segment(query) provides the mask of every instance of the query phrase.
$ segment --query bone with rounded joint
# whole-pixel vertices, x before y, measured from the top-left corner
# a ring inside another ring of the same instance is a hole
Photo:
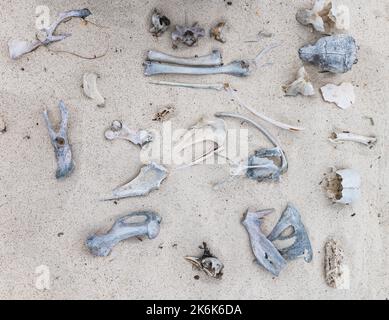
[[[149,211],[140,211],[138,212],[134,212],[121,217],[117,220],[109,231],[105,234],[96,234],[87,238],[86,244],[92,254],[96,256],[108,256],[115,245],[122,241],[132,237],[137,237],[146,236],[150,239],[154,239],[158,236],[160,229],[160,224],[162,219],[157,213]],[[130,223],[126,221],[135,217],[145,217],[144,222],[136,222]]]
[[[112,121],[112,123],[110,128],[105,132],[105,136],[107,140],[121,139],[129,141],[136,145],[143,146],[148,143],[152,141],[153,138],[151,133],[145,130],[137,130],[129,128],[119,120]]]
[[[158,51],[149,50],[147,55],[147,59],[151,61],[155,61],[159,62],[177,64],[177,65],[196,66],[219,66],[223,64],[221,52],[218,50],[213,50],[211,54],[206,55],[202,56],[190,57],[178,57],[174,56]]]
[[[351,132],[345,131],[341,132],[333,132],[328,140],[334,143],[339,143],[349,141],[358,143],[363,144],[367,146],[373,146],[377,141],[378,140],[374,137],[365,136],[351,133]]]

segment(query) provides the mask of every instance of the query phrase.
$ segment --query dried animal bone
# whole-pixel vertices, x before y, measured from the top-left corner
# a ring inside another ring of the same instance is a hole
[[[210,84],[190,83],[175,82],[165,81],[150,81],[149,83],[157,85],[166,85],[170,86],[181,87],[199,89],[211,89],[219,91],[223,90],[226,84],[220,83]]]
[[[335,29],[341,30],[345,30],[349,29],[350,25],[350,15],[348,7],[344,5],[335,6],[331,0],[316,0],[312,9],[302,9],[297,12],[296,17],[297,21],[303,25],[312,25],[315,30],[324,33],[328,33]]]
[[[220,22],[210,30],[210,36],[214,38],[216,40],[222,43],[225,43],[226,41],[225,35],[224,34],[224,30],[226,23],[224,22]]]
[[[7,126],[3,118],[0,115],[0,134],[4,134],[7,130]]]
[[[352,169],[341,169],[343,170],[332,171],[327,179],[327,194],[330,199],[335,203],[350,204],[358,200],[360,196],[360,191],[361,181],[360,176],[358,172]]]
[[[315,94],[314,88],[304,67],[301,67],[298,72],[297,74],[297,78],[295,81],[288,85],[283,86],[284,91],[286,96],[296,96],[299,94],[306,96],[311,96]]]
[[[72,158],[72,154],[71,147],[69,143],[67,134],[68,126],[68,111],[63,101],[60,101],[58,106],[60,110],[61,116],[61,121],[59,130],[56,132],[53,128],[52,124],[49,119],[47,110],[45,110],[43,114],[46,124],[52,145],[53,145],[57,162],[56,179],[63,178],[70,175],[74,168],[74,163]]]
[[[101,77],[98,74],[94,73],[85,73],[83,76],[83,86],[84,94],[89,98],[95,101],[98,107],[104,107],[105,105],[105,99],[100,93],[97,87],[97,79]]]
[[[322,71],[328,71],[334,73],[344,73],[350,70],[357,61],[357,49],[355,39],[348,35],[334,35],[320,38],[314,45],[308,45],[299,49],[299,55],[302,60],[311,63],[320,67]]]
[[[157,213],[149,211],[140,211],[136,212],[133,212],[119,218],[112,227],[106,234],[96,234],[87,238],[86,243],[87,246],[93,255],[98,256],[108,256],[115,245],[121,241],[125,240],[132,237],[137,237],[146,236],[150,239],[154,239],[158,236],[162,219]],[[135,217],[145,217],[144,222],[137,222],[129,223],[128,220]]]
[[[171,23],[169,19],[165,16],[160,13],[157,9],[154,9],[151,19],[152,28],[151,26],[150,31],[154,36],[158,37],[162,35],[169,27]]]
[[[350,83],[342,83],[341,85],[337,86],[333,84],[328,84],[320,88],[323,98],[326,101],[335,103],[339,107],[343,109],[349,108],[355,101],[355,95],[353,85]]]
[[[276,225],[268,236],[267,238],[272,241],[283,257],[287,260],[292,260],[300,257],[304,257],[304,260],[308,263],[312,261],[313,254],[311,244],[308,235],[302,222],[300,214],[296,208],[292,204],[288,204]]]
[[[377,141],[376,137],[371,137],[360,135],[354,134],[348,131],[344,131],[340,132],[333,132],[330,137],[329,140],[334,143],[349,141],[363,144],[367,146],[373,146],[376,142]]]
[[[120,139],[127,140],[133,143],[142,147],[146,144],[152,141],[153,137],[151,133],[145,130],[137,130],[131,129],[118,120],[112,122],[111,127],[105,133],[105,137],[109,140]]]
[[[261,228],[262,221],[263,217],[273,212],[275,209],[267,209],[259,211],[255,211],[248,209],[243,218],[242,223],[246,229],[249,235],[252,250],[256,258],[257,263],[263,266],[266,270],[270,271],[273,275],[278,276],[280,272],[286,265],[286,260],[282,257],[280,253],[270,240],[262,233]]]
[[[11,59],[15,59],[19,58],[23,55],[31,52],[35,50],[41,46],[47,46],[51,43],[61,41],[72,35],[70,34],[53,35],[60,24],[65,21],[71,18],[79,18],[84,19],[91,14],[90,10],[85,8],[80,10],[73,10],[60,13],[56,21],[47,28],[43,29],[36,35],[36,39],[32,42],[20,40],[11,40],[8,42],[9,52]]]
[[[204,56],[186,57],[178,57],[166,54],[162,52],[157,51],[149,50],[147,55],[147,59],[151,61],[155,61],[159,62],[190,66],[219,66],[223,64],[221,52],[218,50],[214,50],[209,54]]]
[[[163,108],[163,109],[156,113],[153,119],[151,120],[156,121],[160,121],[162,122],[168,120],[172,115],[175,111],[175,107],[170,105]]]
[[[177,156],[181,153],[198,144],[202,144],[205,142],[210,142],[213,144],[205,150],[203,154],[202,154],[192,161],[185,163],[185,167],[194,165],[201,162],[222,150],[225,143],[226,137],[226,128],[224,120],[220,119],[214,119],[210,120],[206,119],[201,119],[198,123],[190,128],[184,135],[179,138],[177,143],[173,146],[173,156]]]
[[[258,150],[252,155],[251,155],[247,161],[247,165],[241,165],[235,170],[238,175],[240,172],[245,171],[248,178],[254,179],[260,182],[269,179],[269,180],[278,181],[280,176],[286,172],[288,168],[288,163],[285,154],[277,140],[263,127],[245,116],[239,114],[223,112],[215,113],[215,117],[231,117],[239,119],[249,123],[262,132],[267,139],[273,144],[274,148],[263,148]]]
[[[212,255],[210,251],[205,242],[203,242],[203,247],[199,248],[204,250],[204,251],[201,257],[188,256],[184,258],[191,263],[196,269],[204,271],[207,275],[217,279],[221,279],[223,273],[222,273],[224,266],[222,262],[216,257]]]
[[[176,30],[172,33],[171,38],[172,36],[173,46],[176,47],[180,43],[182,43],[188,46],[192,46],[198,42],[199,38],[203,37],[205,36],[205,32],[204,28],[199,27],[198,23],[196,23],[191,26],[182,26],[178,25],[176,26]]]
[[[163,166],[154,162],[152,162],[147,165],[144,165],[141,169],[139,173],[134,179],[127,183],[122,186],[115,188],[112,192],[112,196],[105,200],[112,200],[130,197],[135,197],[148,195],[151,191],[159,189],[162,182],[166,179],[167,175],[167,169]]]
[[[348,289],[349,285],[349,270],[348,266],[344,264],[344,253],[338,241],[331,239],[325,243],[325,280],[328,286],[338,289]]]

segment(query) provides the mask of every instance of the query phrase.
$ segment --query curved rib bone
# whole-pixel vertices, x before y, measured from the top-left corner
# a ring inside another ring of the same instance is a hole
[[[157,213],[148,211],[141,211],[128,214],[118,219],[106,234],[96,235],[90,236],[86,241],[87,246],[93,255],[98,256],[107,256],[116,244],[123,240],[133,237],[147,236],[149,239],[153,239],[158,236],[160,229],[160,224],[162,219]],[[139,216],[147,218],[142,222],[137,222],[131,223],[125,222],[130,218]]]
[[[45,110],[43,114],[52,144],[54,148],[56,158],[58,167],[56,173],[56,177],[57,179],[65,177],[70,175],[74,168],[74,163],[72,159],[72,153],[71,148],[69,144],[67,135],[68,115],[68,111],[63,101],[60,101],[59,106],[61,117],[60,130],[59,128],[58,132],[54,131],[53,127],[49,119],[47,110]]]
[[[190,66],[219,66],[223,64],[221,52],[218,50],[213,50],[211,54],[203,56],[195,57],[178,57],[167,54],[157,51],[150,50],[148,52],[147,59],[151,61],[155,61],[159,62]]]
[[[238,60],[226,65],[214,67],[191,67],[174,65],[162,64],[157,62],[147,61],[144,63],[145,69],[144,74],[147,76],[162,74],[176,74],[199,75],[226,74],[237,76],[248,76],[250,73],[252,68],[250,62],[247,60]]]
[[[112,196],[105,200],[112,200],[130,197],[144,196],[150,193],[150,192],[159,188],[162,182],[167,176],[167,169],[163,166],[151,161],[151,163],[142,167],[139,174],[132,180],[128,183],[122,186],[117,188],[112,191]]]
[[[292,204],[288,204],[276,225],[268,236],[267,238],[272,241],[285,259],[290,260],[303,257],[306,262],[311,262],[313,254],[310,241],[308,235],[302,222],[301,217],[297,209]],[[287,233],[290,229],[291,233]]]
[[[28,53],[33,51],[41,46],[46,46],[54,42],[61,41],[72,35],[70,34],[53,35],[57,28],[61,23],[70,18],[79,18],[84,19],[91,14],[90,10],[85,8],[86,9],[67,11],[59,14],[59,16],[55,22],[50,26],[46,29],[42,29],[37,35],[37,39],[35,41],[31,42],[20,40],[11,40],[8,42],[9,52],[11,59],[16,59]]]
[[[141,147],[153,140],[153,137],[151,133],[145,130],[137,130],[131,129],[118,120],[112,122],[110,129],[105,132],[105,136],[108,140],[121,139],[129,141]]]
[[[263,266],[266,270],[270,271],[273,275],[278,276],[280,272],[286,265],[286,261],[281,255],[272,242],[268,240],[261,230],[261,226],[263,217],[273,212],[275,209],[267,209],[259,211],[252,211],[248,209],[243,218],[242,223],[246,229],[249,235],[252,250],[256,258],[257,263]]]

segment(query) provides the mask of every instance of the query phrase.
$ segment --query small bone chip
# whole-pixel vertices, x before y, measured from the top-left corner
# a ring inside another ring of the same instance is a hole
[[[315,94],[314,88],[304,67],[301,67],[298,72],[296,80],[290,84],[283,87],[286,96],[296,96],[300,94],[304,96],[311,96]]]
[[[325,245],[325,280],[328,286],[337,289],[349,289],[350,275],[348,266],[344,264],[344,252],[340,245],[338,241],[331,239]]]
[[[330,199],[335,203],[350,204],[358,200],[360,196],[360,191],[361,181],[359,173],[355,170],[351,169],[340,169],[342,170],[332,171],[327,178],[327,194]]]
[[[105,100],[103,96],[100,93],[97,87],[97,79],[100,78],[98,74],[94,73],[85,73],[83,76],[83,86],[84,94],[89,98],[95,101],[98,107],[104,107],[105,105]]]
[[[355,103],[355,95],[353,85],[350,83],[342,83],[341,85],[337,86],[333,84],[328,84],[320,88],[324,100],[328,102],[332,102],[342,109],[348,109],[351,105]]]

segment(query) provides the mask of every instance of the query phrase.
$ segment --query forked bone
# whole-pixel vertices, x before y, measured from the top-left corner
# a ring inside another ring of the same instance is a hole
[[[60,13],[56,21],[47,28],[41,30],[37,35],[37,39],[31,42],[27,41],[19,40],[11,40],[8,42],[9,52],[11,59],[15,59],[19,58],[25,54],[33,51],[41,46],[47,46],[51,43],[61,41],[72,35],[70,34],[53,35],[59,25],[63,22],[71,18],[79,18],[84,19],[92,14],[89,9],[82,9],[80,10],[73,10]]]
[[[149,211],[140,211],[131,213],[119,218],[112,227],[106,234],[96,234],[87,238],[86,244],[92,254],[96,256],[108,256],[115,245],[121,241],[125,240],[132,237],[137,237],[146,236],[150,239],[154,239],[158,236],[160,229],[160,224],[162,219],[157,213]],[[135,217],[145,217],[144,222],[136,222],[130,223],[126,221]]]
[[[190,57],[178,57],[174,56],[161,52],[157,51],[149,50],[147,56],[147,60],[173,64],[191,66],[219,66],[223,64],[221,52],[218,50],[213,50],[211,54],[206,55],[202,56]]]
[[[259,211],[255,211],[248,209],[243,218],[242,223],[246,229],[249,235],[252,250],[256,258],[257,263],[259,264],[274,275],[277,276],[279,275],[281,270],[286,266],[286,261],[281,255],[277,249],[269,239],[262,233],[261,228],[262,221],[263,217],[273,212],[275,209],[267,209]]]
[[[53,125],[49,119],[47,110],[45,110],[43,114],[50,138],[52,144],[54,148],[55,154],[57,160],[57,164],[56,179],[63,178],[70,175],[74,168],[74,163],[72,158],[72,154],[71,147],[69,143],[67,134],[68,126],[68,111],[63,101],[60,101],[58,106],[60,110],[61,116],[61,121],[59,130],[57,132],[53,129]]]
[[[311,244],[305,228],[301,220],[300,212],[291,204],[288,204],[277,223],[267,238],[275,245],[281,254],[286,260],[290,260],[303,257],[306,262],[311,262],[313,255]]]

